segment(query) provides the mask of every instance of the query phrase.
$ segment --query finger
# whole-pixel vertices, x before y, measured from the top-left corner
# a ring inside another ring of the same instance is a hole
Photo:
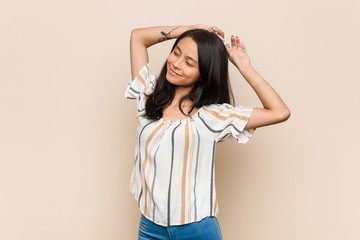
[[[246,48],[243,42],[240,42],[241,46],[244,52],[245,51],[246,53]]]
[[[216,32],[213,27],[214,26],[210,26],[210,29],[207,30],[213,33],[217,33]]]
[[[224,43],[225,41],[225,39],[220,35],[216,33],[215,34],[216,36],[220,38]]]
[[[218,33],[223,39],[225,36],[225,35],[223,31],[221,30],[223,29],[218,29]]]
[[[232,35],[231,38],[231,45],[233,49],[237,49],[236,43],[234,35]]]
[[[224,40],[223,36],[216,34],[223,42],[225,42],[225,38]]]
[[[220,30],[215,27],[216,26],[211,26],[212,32],[216,35],[224,42],[225,42],[224,35],[223,33],[221,34]]]
[[[216,32],[216,33],[220,38],[224,38],[224,33],[219,31]]]
[[[236,41],[237,48],[242,50],[242,48],[240,44],[240,39],[238,37],[237,35],[235,39]]]
[[[218,28],[215,26],[211,26],[211,28],[216,35],[218,31]]]
[[[231,47],[230,44],[225,44],[227,53],[229,54],[227,55],[230,55],[232,50],[231,51]]]
[[[211,26],[211,27],[215,32],[213,33],[215,33],[223,39],[224,39],[224,32],[222,30],[215,26]]]
[[[215,33],[216,35],[218,31],[218,28],[215,26],[210,26],[211,32]]]

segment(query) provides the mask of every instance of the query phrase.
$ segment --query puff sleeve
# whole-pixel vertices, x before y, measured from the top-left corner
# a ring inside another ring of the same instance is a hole
[[[250,129],[244,130],[245,127],[249,120],[251,114],[254,108],[252,107],[243,107],[239,105],[235,106],[225,103],[223,104],[214,104],[203,106],[203,110],[199,116],[206,128],[210,131],[216,142],[219,142],[224,140],[230,136],[232,136],[236,139],[238,143],[245,143],[249,141],[255,130],[256,129]]]
[[[138,112],[138,116],[142,111],[143,113],[145,106],[145,102],[147,98],[144,94],[148,95],[151,94],[154,89],[155,85],[155,76],[150,74],[150,64],[148,63],[140,69],[136,76],[129,82],[125,91],[125,98],[128,99],[136,99]]]

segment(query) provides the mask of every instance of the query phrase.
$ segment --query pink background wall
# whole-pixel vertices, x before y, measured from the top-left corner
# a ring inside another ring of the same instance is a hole
[[[0,5],[0,240],[100,240],[136,239],[140,214],[135,200],[128,189],[134,159],[136,125],[135,102],[124,99],[124,92],[130,78],[129,57],[129,37],[132,28],[150,26],[195,24],[200,23],[222,27],[228,41],[231,34],[237,34],[246,45],[253,65],[276,90],[290,108],[292,114],[289,120],[281,124],[257,129],[251,140],[242,146],[233,139],[217,144],[216,163],[216,183],[220,211],[219,220],[224,239],[249,240],[351,240],[360,239],[360,209],[359,98],[360,80],[359,75],[360,35],[358,29],[360,5],[358,1],[287,1],[283,0],[231,1],[184,0],[180,1],[89,1],[79,0],[47,1],[43,0],[23,1],[4,0]],[[232,65],[230,71],[237,105],[262,107],[256,94]],[[157,75],[174,41],[170,41],[150,48],[150,57],[153,73]],[[228,192],[230,185],[236,191]]]

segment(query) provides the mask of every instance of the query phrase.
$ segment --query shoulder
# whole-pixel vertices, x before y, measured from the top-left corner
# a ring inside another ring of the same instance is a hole
[[[150,63],[147,63],[140,69],[133,79],[129,81],[127,88],[125,92],[125,97],[127,98],[134,99],[139,97],[140,95],[149,94],[152,92],[155,86],[155,76],[151,74],[150,67]]]
[[[201,115],[200,119],[206,127],[212,134],[214,138],[217,142],[222,141],[230,136],[234,136],[239,143],[243,143],[247,142],[250,138],[254,130],[245,131],[245,127],[248,121],[249,121],[250,115],[253,109],[252,107],[243,107],[239,105],[234,106],[230,104],[226,103],[221,104],[214,104],[204,105],[201,109]]]
[[[240,105],[238,105],[234,106],[228,103],[222,103],[220,104],[216,103],[218,104],[213,104],[205,105],[201,108],[204,119],[209,120],[207,121],[223,122],[228,123],[235,120],[239,120],[248,121],[251,113],[254,109],[251,107],[244,107]]]
[[[216,104],[211,104],[205,105],[201,108],[204,108],[202,109],[208,112],[227,113],[238,113],[251,111],[254,108],[250,107],[244,107],[240,105],[238,105],[234,106],[228,103],[214,103]]]

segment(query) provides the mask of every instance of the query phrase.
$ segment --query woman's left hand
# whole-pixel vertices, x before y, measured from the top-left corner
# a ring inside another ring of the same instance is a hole
[[[240,42],[240,39],[236,36],[235,38],[232,34],[231,39],[231,47],[230,44],[226,44],[226,48],[229,56],[229,60],[240,70],[242,67],[251,65],[250,59],[247,53],[246,48],[244,44]]]

